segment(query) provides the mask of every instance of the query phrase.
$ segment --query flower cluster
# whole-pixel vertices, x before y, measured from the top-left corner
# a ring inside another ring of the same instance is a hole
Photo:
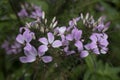
[[[45,14],[43,14],[40,16],[38,16],[37,20],[33,22],[27,23],[28,24],[24,27],[21,27],[20,30],[20,34],[17,35],[16,39],[19,43],[24,45],[24,49],[25,56],[20,57],[20,61],[23,63],[28,63],[41,60],[45,63],[48,63],[52,61],[54,57],[51,54],[55,52],[56,49],[60,51],[63,54],[67,56],[72,55],[79,55],[80,59],[81,58],[87,57],[90,53],[98,54],[102,53],[103,54],[107,53],[108,49],[108,45],[109,43],[107,39],[108,39],[108,37],[106,33],[104,32],[108,29],[110,22],[104,24],[104,17],[100,17],[100,18],[96,23],[92,16],[89,16],[88,12],[84,18],[82,13],[81,16],[80,16],[69,21],[69,25],[67,26],[65,26],[57,27],[57,22],[55,16],[53,19],[50,25],[47,24],[47,19],[45,18]],[[81,21],[83,22],[84,29],[77,24],[77,23]],[[36,33],[35,29],[36,30],[38,31]],[[36,42],[37,42],[37,44],[33,43]],[[31,30],[34,28],[35,30]],[[55,54],[57,54],[56,52]],[[85,31],[86,30],[88,31]],[[51,52],[52,51],[54,52]]]
[[[2,45],[1,47],[6,50],[4,51],[8,54],[16,54],[21,52],[22,50],[21,46],[22,48],[21,44],[15,41],[11,44],[12,43],[8,40],[5,40]]]

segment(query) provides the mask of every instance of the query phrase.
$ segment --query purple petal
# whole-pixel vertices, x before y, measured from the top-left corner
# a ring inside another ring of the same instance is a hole
[[[23,63],[27,63],[34,62],[36,59],[36,57],[32,56],[22,56],[24,57],[20,57],[19,60]]]
[[[86,44],[85,47],[87,50],[91,50],[95,48],[97,48],[97,44],[93,42]]]
[[[16,36],[16,41],[22,44],[24,43],[24,37],[20,34],[18,34],[17,38]]]
[[[39,41],[45,45],[48,45],[48,40],[44,37],[42,38],[40,38]]]
[[[100,46],[103,47],[107,47],[108,45],[109,44],[107,40],[103,40],[100,42]]]
[[[22,17],[27,17],[28,15],[27,11],[25,10],[27,9],[22,9],[18,14],[19,17],[24,18]]]
[[[104,27],[103,31],[101,32],[103,32],[107,31],[111,22],[107,22]]]
[[[26,42],[30,42],[32,40],[33,36],[35,36],[33,32],[29,32],[31,31],[27,29],[26,30],[23,34],[23,36]]]
[[[54,41],[54,35],[50,32],[46,35],[48,36],[48,40],[50,44]]]
[[[24,51],[27,57],[27,55],[37,56],[37,51],[34,46],[33,46],[30,44],[28,42],[24,48]]]
[[[103,34],[103,38],[106,39],[108,38],[108,35],[104,33]]]
[[[78,49],[78,51],[84,50],[83,49],[83,45],[81,41],[76,41],[75,45]]]
[[[104,47],[99,51],[103,54],[106,54],[108,50],[108,48]]]
[[[96,33],[93,33],[90,37],[90,38],[93,42],[97,42],[97,37]]]
[[[67,40],[72,41],[73,39],[73,38],[72,34],[68,34],[66,37]]]
[[[66,29],[65,25],[64,27],[60,27],[59,29],[59,33],[61,34],[65,34],[64,33]]]
[[[98,48],[96,48],[91,51],[94,51],[92,52],[96,54],[100,54],[100,53]]]
[[[38,49],[39,53],[41,53],[46,52],[48,49],[49,48],[45,45],[41,45],[41,47],[40,45]]]
[[[31,49],[32,51],[32,45],[29,43],[28,42],[24,48],[24,50],[30,51]]]
[[[82,57],[83,58],[88,56],[89,55],[88,51],[85,50],[80,53],[80,57]]]
[[[50,56],[43,56],[42,59],[44,63],[48,63],[52,61],[52,57]]]
[[[75,39],[76,40],[80,40],[80,39],[82,35],[82,32],[83,31],[79,30],[75,32],[75,37],[74,35]]]
[[[52,43],[52,47],[57,48],[61,46],[62,46],[62,42],[60,40],[56,40]]]

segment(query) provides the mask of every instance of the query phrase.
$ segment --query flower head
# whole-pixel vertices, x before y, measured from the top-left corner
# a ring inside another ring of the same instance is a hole
[[[29,43],[33,38],[35,35],[35,34],[28,29],[24,29],[26,30],[22,33],[24,34],[18,34],[16,38],[16,41],[22,44],[26,43],[25,42]]]
[[[45,51],[44,53],[43,51],[39,49],[38,52],[35,48],[35,47],[28,43],[27,43],[25,47],[24,46],[24,50],[25,56],[20,57],[20,61],[23,63],[30,63],[36,61],[38,55],[40,61],[40,58],[44,63],[48,63],[52,61],[52,57],[50,56],[43,56],[45,55]]]

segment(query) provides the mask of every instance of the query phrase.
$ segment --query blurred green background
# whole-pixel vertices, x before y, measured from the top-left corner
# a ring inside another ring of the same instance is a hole
[[[98,57],[94,56],[93,55],[92,60],[90,56],[83,60],[79,61],[73,56],[71,56],[63,61],[61,61],[59,66],[57,68],[53,67],[54,63],[43,65],[40,66],[40,69],[38,73],[40,75],[37,75],[38,79],[33,79],[33,75],[35,74],[33,68],[28,65],[35,65],[33,64],[23,64],[19,62],[18,57],[19,56],[13,55],[7,55],[4,50],[0,48],[0,80],[120,80],[120,0],[0,0],[0,45],[7,39],[17,35],[18,33],[19,27],[23,26],[25,23],[31,21],[28,19],[23,20],[18,17],[17,14],[20,10],[21,3],[27,2],[30,3],[34,4],[41,7],[43,11],[45,11],[47,19],[50,21],[55,16],[56,16],[59,23],[58,24],[59,26],[68,25],[68,21],[73,18],[79,16],[80,13],[86,14],[88,12],[92,15],[93,15],[95,19],[99,19],[98,18],[103,15],[106,16],[106,22],[109,21],[111,22],[110,27],[107,33],[109,37],[109,50],[108,54],[104,55],[96,56]]]

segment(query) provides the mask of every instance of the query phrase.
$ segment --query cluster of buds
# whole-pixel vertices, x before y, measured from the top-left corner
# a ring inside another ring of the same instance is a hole
[[[111,22],[104,24],[104,17],[101,17],[96,23],[92,16],[90,18],[88,13],[84,18],[82,13],[80,16],[69,21],[69,25],[68,26],[64,26],[58,27],[57,24],[56,17],[54,17],[49,26],[48,22],[47,24],[47,19],[45,18],[45,14],[43,11],[42,16],[38,16],[34,22],[27,23],[25,27],[21,27],[20,30],[20,34],[18,34],[16,38],[17,42],[18,42],[24,46],[23,51],[24,49],[25,56],[20,57],[20,61],[23,63],[28,63],[36,61],[43,61],[44,63],[48,63],[55,59],[54,58],[53,55],[57,55],[57,53],[53,53],[57,51],[56,50],[63,54],[67,56],[72,55],[79,55],[80,58],[88,57],[87,56],[92,53],[99,55],[97,54],[103,53],[101,54],[106,54],[108,50],[108,37],[106,33],[104,32],[107,30],[110,23]],[[77,23],[81,21],[82,21],[84,26],[86,26],[85,29],[84,29],[77,24]],[[59,53],[58,55],[60,55]],[[88,31],[85,31],[86,30]]]

